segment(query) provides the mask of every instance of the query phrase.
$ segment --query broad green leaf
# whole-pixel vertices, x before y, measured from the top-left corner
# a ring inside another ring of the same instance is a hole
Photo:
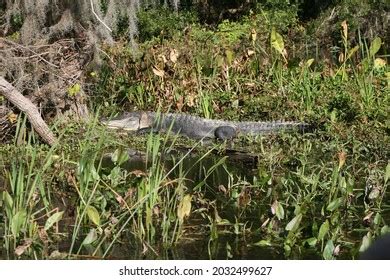
[[[55,223],[62,219],[62,218],[64,211],[59,211],[61,212],[57,212],[50,216],[46,221],[44,228],[46,231],[52,227]]]
[[[27,215],[26,211],[23,209],[21,210],[20,210],[12,217],[11,224],[11,230],[12,234],[16,237],[18,236],[21,228],[24,223],[25,223]]]
[[[183,196],[185,197],[181,200],[177,210],[177,215],[179,219],[180,223],[182,223],[183,222],[185,217],[189,216],[191,211],[191,205],[192,195],[191,195],[187,194],[189,195]]]
[[[97,229],[91,229],[88,234],[85,238],[82,243],[82,245],[88,245],[94,242],[98,237],[96,230]]]
[[[299,226],[302,219],[302,214],[299,214],[296,216],[287,224],[285,229],[288,231],[293,231],[293,232],[297,230]]]
[[[337,198],[335,199],[329,203],[329,204],[326,209],[329,211],[333,211],[338,208],[341,204],[342,202],[342,198]]]
[[[284,210],[282,204],[278,202],[276,206],[276,215],[279,220],[285,219],[284,218],[284,213],[285,215]]]
[[[345,190],[347,189],[347,184],[346,180],[344,176],[340,176],[339,179],[339,180],[338,184],[340,189]]]
[[[123,163],[129,159],[129,155],[128,152],[127,152],[122,149],[116,149],[112,155],[111,154],[111,159],[115,164],[119,165]]]
[[[372,236],[370,232],[369,232],[363,237],[361,245],[359,249],[359,252],[362,252],[368,249],[368,248],[372,242]]]
[[[111,171],[109,177],[109,178],[111,181],[112,185],[118,185],[120,180],[122,179],[121,176],[121,170],[120,166],[115,166]]]
[[[334,259],[333,254],[335,248],[334,244],[332,240],[328,240],[325,246],[323,253],[323,258],[326,260],[330,260]]]
[[[87,207],[86,211],[89,218],[95,225],[100,226],[100,216],[97,210],[94,206],[87,206]]]
[[[371,42],[371,44],[369,50],[369,55],[372,57],[378,52],[381,47],[382,42],[381,38],[377,37]]]
[[[276,32],[275,28],[272,28],[271,35],[271,46],[278,52],[282,55],[284,56],[284,52],[285,52],[284,48],[284,44],[283,37],[277,32]]]
[[[111,159],[113,163],[117,163],[118,161],[119,155],[121,152],[121,150],[120,149],[116,149],[114,152],[114,153],[111,154]]]
[[[376,213],[376,214],[373,221],[374,223],[374,225],[379,225],[382,221],[382,217],[380,213]]]
[[[310,247],[314,247],[317,243],[317,238],[313,237],[306,239],[305,241]]]
[[[297,215],[301,213],[302,211],[301,206],[297,205],[296,205],[294,209],[294,215]]]
[[[329,226],[330,228],[329,222],[327,219],[320,227],[318,235],[318,239],[321,240],[323,240],[326,235],[329,231]]]
[[[92,166],[90,172],[91,170],[90,174],[92,175],[93,180],[94,180],[96,181],[100,179],[100,176],[95,167],[96,166]]]

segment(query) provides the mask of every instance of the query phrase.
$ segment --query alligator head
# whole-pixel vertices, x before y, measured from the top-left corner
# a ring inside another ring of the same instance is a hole
[[[129,131],[136,131],[141,129],[148,128],[152,126],[152,121],[149,117],[147,113],[143,112],[127,112],[120,116],[116,117],[112,119],[103,119],[102,118],[101,123],[112,129],[119,129]]]

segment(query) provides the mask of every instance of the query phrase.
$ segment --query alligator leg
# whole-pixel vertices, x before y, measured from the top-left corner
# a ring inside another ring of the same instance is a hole
[[[217,139],[224,140],[231,140],[237,136],[237,129],[231,126],[220,126],[215,129],[214,134]]]

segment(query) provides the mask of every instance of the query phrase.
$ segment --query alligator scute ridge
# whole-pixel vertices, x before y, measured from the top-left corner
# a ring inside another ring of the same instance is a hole
[[[293,130],[304,131],[310,126],[305,122],[285,121],[256,122],[252,121],[230,121],[214,119],[208,119],[181,113],[160,113],[145,111],[136,111],[134,112],[127,112],[120,116],[113,119],[103,120],[101,122],[111,128],[121,129],[131,131],[136,131],[150,129],[157,131],[171,132],[176,134],[179,133],[193,139],[211,138],[215,138],[223,140],[235,138],[239,135],[260,135],[277,132],[285,130]]]

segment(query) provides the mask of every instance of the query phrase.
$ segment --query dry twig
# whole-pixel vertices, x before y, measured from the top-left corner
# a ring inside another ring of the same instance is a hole
[[[52,145],[57,141],[56,138],[47,125],[41,117],[39,112],[37,108],[29,99],[25,97],[18,91],[9,83],[2,77],[0,77],[0,93],[20,110],[26,113],[28,118],[36,132],[44,139],[44,141],[50,145]]]

